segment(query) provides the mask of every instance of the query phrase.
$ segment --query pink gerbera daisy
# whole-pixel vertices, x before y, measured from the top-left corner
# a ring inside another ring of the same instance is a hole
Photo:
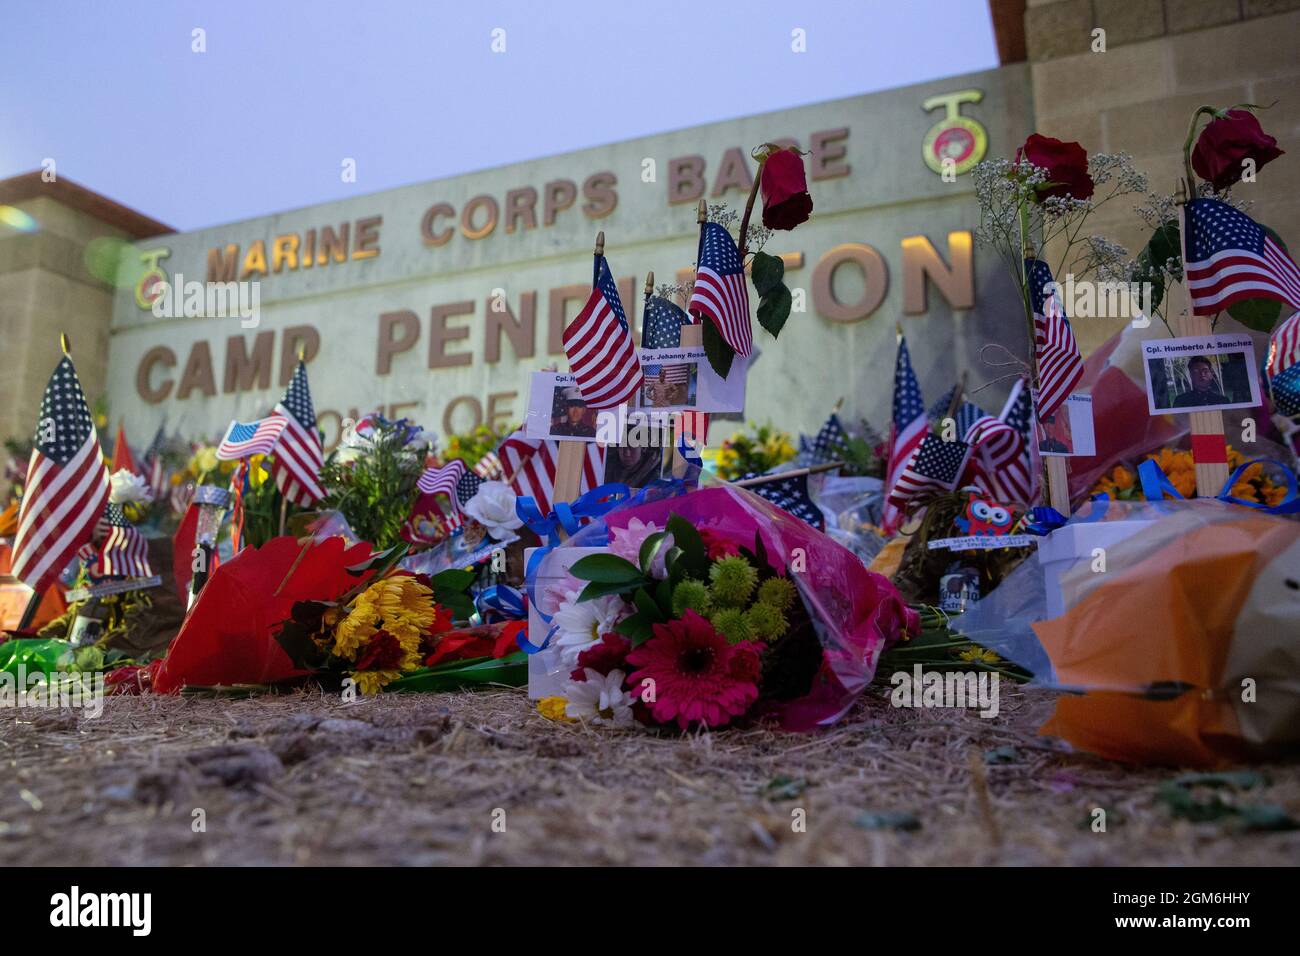
[[[758,686],[749,677],[754,669],[746,666],[732,667],[735,656],[752,654],[749,649],[731,645],[701,616],[689,609],[681,619],[653,626],[654,636],[628,654],[627,663],[638,668],[629,676],[629,685],[643,700],[647,690],[653,688],[654,700],[648,701],[653,719],[662,723],[676,721],[684,731],[692,722],[711,728],[723,726],[746,711],[758,698]]]

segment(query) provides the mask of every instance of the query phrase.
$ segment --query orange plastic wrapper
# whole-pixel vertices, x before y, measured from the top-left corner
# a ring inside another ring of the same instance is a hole
[[[1056,686],[1085,690],[1081,696],[1063,696],[1041,732],[1063,738],[1079,748],[1119,761],[1209,767],[1294,752],[1300,745],[1300,523],[1212,500],[1139,505],[1134,516],[1159,518],[1137,534],[1105,548],[1106,571],[1097,573],[1091,560],[1080,560],[1060,578],[1067,608],[1063,616],[1031,624],[1053,665]]]

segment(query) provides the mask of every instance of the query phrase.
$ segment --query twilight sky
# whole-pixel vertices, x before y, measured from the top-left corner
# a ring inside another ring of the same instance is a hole
[[[190,229],[737,116],[896,87],[998,65],[987,0],[725,0],[444,2],[440,0],[227,0],[221,4],[183,0],[10,3],[0,33],[0,178],[39,168],[46,157],[55,159],[58,173],[177,228]],[[357,160],[357,182],[345,184],[339,174],[345,156]],[[794,29],[805,30],[807,52],[791,52]],[[206,53],[192,52],[194,29],[205,30]],[[493,53],[493,30],[504,29],[505,52]]]

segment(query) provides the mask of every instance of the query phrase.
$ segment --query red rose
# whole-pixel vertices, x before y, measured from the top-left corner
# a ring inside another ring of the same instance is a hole
[[[795,149],[778,149],[770,154],[761,166],[760,183],[763,196],[763,224],[771,229],[790,230],[808,219],[813,207],[813,203],[807,187],[803,158]]]
[[[570,678],[575,681],[587,681],[585,670],[591,669],[606,677],[615,669],[626,671],[626,658],[632,647],[630,642],[614,632],[601,635],[600,642],[589,646],[580,653],[576,661],[577,667],[570,673]]]
[[[374,670],[399,670],[404,654],[401,645],[393,635],[384,630],[379,630],[371,638],[358,657],[356,663],[356,671]]]
[[[1274,138],[1263,131],[1257,118],[1250,111],[1233,109],[1212,120],[1201,133],[1192,154],[1193,169],[1198,176],[1212,183],[1216,191],[1223,191],[1240,180],[1244,171],[1243,162],[1247,159],[1253,160],[1257,170],[1283,154]]]
[[[1094,193],[1094,184],[1089,174],[1086,150],[1077,142],[1066,142],[1032,133],[1016,153],[1016,164],[1020,163],[1023,158],[1029,164],[1047,170],[1049,183],[1039,188],[1036,198],[1038,202],[1057,196],[1081,200],[1089,199]]]

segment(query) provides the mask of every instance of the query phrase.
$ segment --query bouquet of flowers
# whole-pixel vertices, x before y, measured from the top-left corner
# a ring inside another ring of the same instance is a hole
[[[1256,462],[1244,470],[1228,493],[1233,497],[1267,506],[1281,505],[1287,495],[1286,483],[1276,481],[1267,473],[1264,462]],[[1187,498],[1197,495],[1193,456],[1191,450],[1179,450],[1167,447],[1145,456],[1144,460],[1154,460],[1180,494]],[[1115,500],[1143,500],[1143,495],[1136,469],[1125,464],[1118,464],[1100,478],[1091,491],[1091,495],[1104,494]],[[1228,468],[1234,472],[1248,460],[1237,449],[1228,446]],[[1219,489],[1212,489],[1207,494],[1215,494]]]
[[[366,433],[352,432],[326,462],[322,470],[321,478],[327,494],[320,507],[341,512],[357,536],[381,549],[390,547],[402,540],[401,532],[411,515],[418,493],[417,482],[424,468],[430,448],[430,436],[406,419],[392,421],[377,415],[368,417]]]
[[[724,441],[717,455],[717,472],[720,477],[729,480],[739,479],[750,473],[763,474],[776,466],[796,458],[797,451],[789,433],[780,430],[769,424],[757,425],[751,424],[748,430],[738,431]]]
[[[555,608],[551,638],[554,665],[571,670],[561,698],[547,698],[538,707],[545,714],[606,724],[717,728],[744,719],[773,716],[788,729],[808,729],[836,721],[871,679],[881,650],[905,633],[918,631],[918,618],[884,577],[870,573],[847,549],[755,495],[730,485],[615,510],[571,539],[575,548],[607,536],[606,551],[581,557],[539,599]]]

